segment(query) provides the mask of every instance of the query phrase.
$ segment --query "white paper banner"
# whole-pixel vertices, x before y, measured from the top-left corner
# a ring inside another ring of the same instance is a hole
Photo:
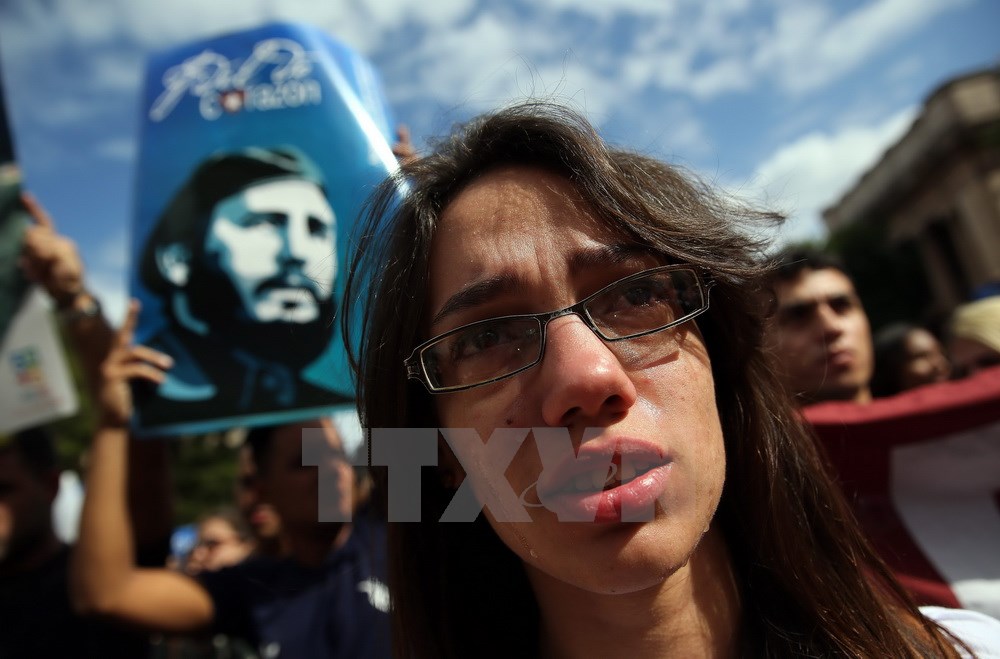
[[[48,308],[48,299],[36,286],[26,294],[20,309],[11,322],[0,346],[0,432],[8,433],[74,414],[78,407],[78,401],[61,343]]]

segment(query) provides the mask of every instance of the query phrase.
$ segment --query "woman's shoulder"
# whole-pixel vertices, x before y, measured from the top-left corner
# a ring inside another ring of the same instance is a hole
[[[919,608],[921,612],[928,618],[934,621],[967,644],[973,651],[978,659],[1000,659],[1000,621],[983,613],[964,609],[955,609],[929,606]]]

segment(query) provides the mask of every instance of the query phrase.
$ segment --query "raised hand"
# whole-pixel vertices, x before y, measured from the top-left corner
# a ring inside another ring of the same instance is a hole
[[[60,308],[68,308],[77,297],[84,292],[84,267],[74,242],[57,232],[52,218],[36,199],[29,193],[23,191],[21,198],[25,207],[34,220],[34,224],[28,227],[25,232],[20,263],[22,270],[27,278],[41,285],[49,294]]]
[[[397,141],[392,147],[392,151],[401,165],[405,165],[417,159],[418,157],[411,140],[411,136],[409,128],[402,124],[397,127],[396,132]]]
[[[95,399],[99,407],[101,426],[123,428],[127,426],[133,413],[133,405],[130,382],[141,381],[157,384],[162,383],[165,377],[164,371],[173,365],[172,357],[146,346],[132,344],[139,310],[139,302],[132,299],[123,326],[114,336],[110,351],[101,366]]]

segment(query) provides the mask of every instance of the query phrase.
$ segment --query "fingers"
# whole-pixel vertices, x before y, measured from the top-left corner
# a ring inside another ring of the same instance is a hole
[[[144,352],[140,346],[126,346],[112,351],[101,368],[102,383],[99,389],[98,397],[102,426],[113,427],[126,427],[133,414],[133,404],[130,383],[148,383],[158,386],[166,380],[166,374],[159,367],[144,360]]]
[[[36,224],[27,227],[24,232],[23,237],[23,244],[22,248],[25,254],[30,256],[36,260],[48,261],[52,259],[54,249],[53,242],[53,238],[55,235],[50,228],[41,226]]]
[[[36,225],[28,226],[24,232],[21,253],[18,259],[18,264],[26,278],[37,283],[42,283],[47,277],[54,259],[53,233],[47,228]]]
[[[132,344],[133,336],[141,306],[138,300],[132,299],[129,304],[125,319],[116,336],[116,343],[114,351],[109,357],[105,374],[107,379],[141,379],[160,383],[165,378],[164,370],[171,368],[174,362],[170,356],[147,346]]]
[[[165,380],[166,374],[163,369],[155,365],[151,364],[132,354],[127,357],[126,360],[111,369],[108,375],[115,379],[127,381],[136,381],[141,380],[159,384]]]
[[[135,345],[131,347],[131,358],[149,363],[161,369],[170,369],[173,365],[173,360],[169,355],[143,345]]]
[[[57,233],[50,217],[31,195],[22,192],[22,200],[36,222],[25,229],[18,264],[26,278],[42,285],[60,307],[67,306],[83,289],[83,265],[73,241]]]
[[[48,213],[36,199],[32,194],[26,191],[21,191],[21,201],[38,226],[54,230],[55,226],[53,221]]]
[[[165,370],[173,367],[173,361],[168,355],[146,346],[132,344],[140,307],[139,301],[132,299],[129,304],[124,322],[116,334],[110,351],[101,366],[98,398],[101,411],[101,423],[109,427],[124,427],[133,414],[133,403],[130,383],[150,383],[158,386],[166,380]]]
[[[116,336],[116,343],[117,347],[121,348],[129,346],[132,342],[135,328],[137,324],[138,315],[141,307],[139,300],[133,298],[130,300],[124,321]]]
[[[411,140],[409,128],[403,124],[399,124],[396,129],[397,142],[392,147],[392,152],[400,163],[404,165],[416,159],[416,152]]]

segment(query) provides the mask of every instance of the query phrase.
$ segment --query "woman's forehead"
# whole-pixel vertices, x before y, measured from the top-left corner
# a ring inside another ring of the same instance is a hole
[[[633,261],[633,270],[660,264],[649,248],[638,245],[599,217],[567,178],[546,169],[522,166],[493,170],[467,185],[443,211],[432,245],[429,268],[430,282],[426,313],[431,326],[457,297],[463,301],[462,308],[469,308],[469,300],[477,300],[476,305],[486,305],[550,287],[555,291],[569,292],[573,299],[580,289],[595,289],[606,282],[601,277],[611,268],[617,271],[626,270]]]
[[[486,173],[466,185],[442,211],[432,250],[432,260],[461,245],[472,251],[479,247],[485,248],[516,249],[530,241],[551,241],[571,239],[604,243],[619,242],[614,233],[596,214],[568,178],[543,168],[526,166],[506,166]]]

